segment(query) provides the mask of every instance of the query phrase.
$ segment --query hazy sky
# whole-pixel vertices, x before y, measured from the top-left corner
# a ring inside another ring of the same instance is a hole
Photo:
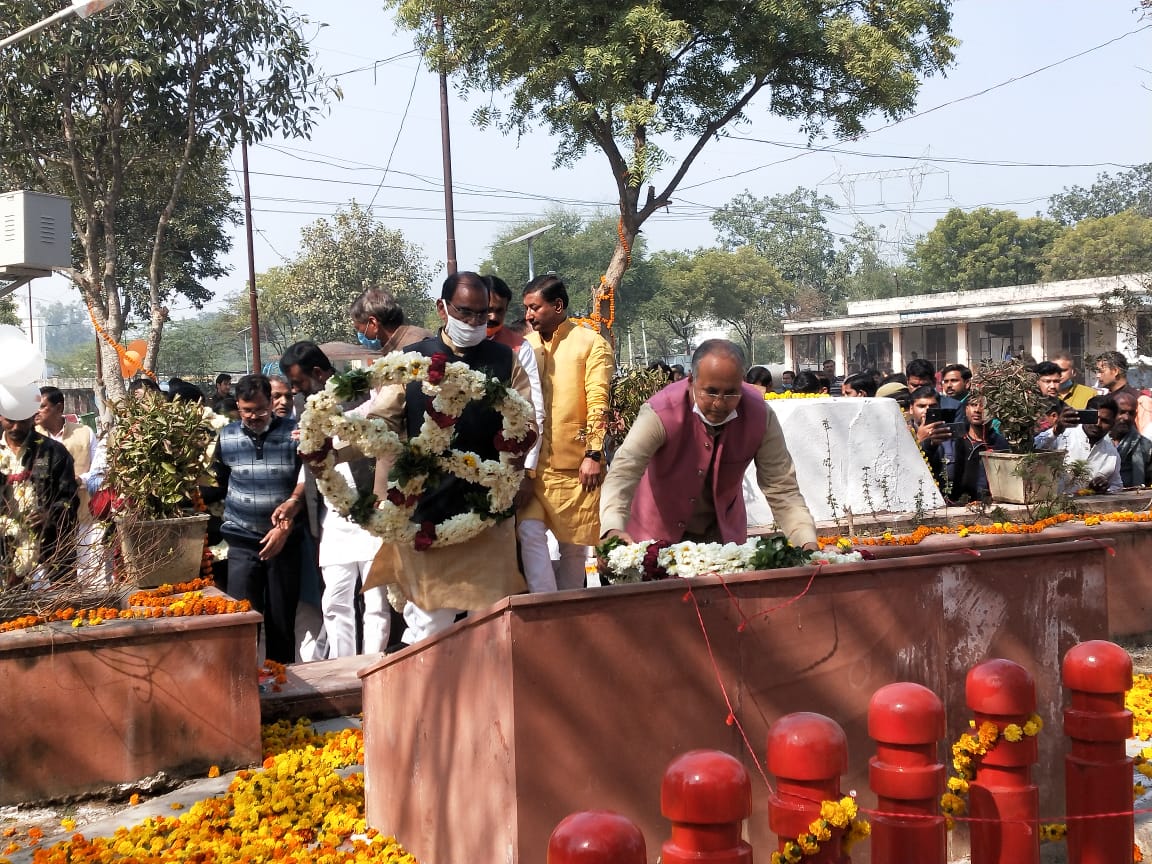
[[[694,248],[715,242],[708,214],[747,188],[758,196],[789,192],[799,185],[818,188],[842,207],[829,221],[831,231],[848,234],[857,218],[886,226],[885,236],[899,244],[927,231],[951,207],[999,206],[1032,216],[1053,192],[1152,159],[1152,19],[1140,20],[1130,0],[961,0],[954,5],[953,33],[962,41],[949,75],[925,81],[914,116],[885,129],[881,117],[865,124],[873,133],[853,142],[817,141],[809,153],[796,125],[769,117],[762,103],[752,103],[749,124],[734,129],[731,138],[709,144],[675,194],[670,212],[651,218],[644,228],[650,248]],[[409,34],[397,33],[390,13],[365,0],[297,0],[292,5],[314,22],[326,23],[312,38],[324,73],[338,74],[344,100],[334,102],[310,141],[271,141],[250,149],[257,271],[262,271],[295,254],[301,227],[356,199],[427,252],[428,259],[442,268],[445,254],[437,80],[421,67]],[[467,104],[454,91],[451,99],[457,246],[461,270],[478,266],[501,227],[538,216],[552,201],[590,212],[613,210],[615,193],[604,157],[592,151],[573,169],[552,169],[553,138],[539,130],[519,140],[473,127],[468,118],[479,99]],[[234,272],[216,285],[218,297],[243,289],[248,267],[242,226],[229,259]],[[69,296],[45,279],[33,284],[37,301]],[[184,301],[172,304],[175,318],[196,314]],[[239,152],[233,158],[239,195]]]

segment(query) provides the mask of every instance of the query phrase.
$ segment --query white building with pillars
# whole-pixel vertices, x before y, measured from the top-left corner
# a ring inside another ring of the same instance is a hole
[[[1038,361],[1067,350],[1083,374],[1085,359],[1106,350],[1120,350],[1135,364],[1138,344],[1145,345],[1152,330],[1152,315],[1141,314],[1121,321],[1113,314],[1090,314],[1120,292],[1142,297],[1148,295],[1152,279],[1148,273],[966,291],[849,302],[844,317],[783,323],[784,367],[792,370],[817,369],[828,359],[836,360],[836,375],[845,375],[868,368],[902,372],[910,359],[925,358],[939,368],[957,362],[974,368],[984,361],[1003,359],[1007,353],[1018,354],[1020,349]]]

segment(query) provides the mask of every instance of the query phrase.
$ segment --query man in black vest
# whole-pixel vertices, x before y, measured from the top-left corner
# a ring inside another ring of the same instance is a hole
[[[526,587],[517,563],[514,519],[505,518],[468,542],[416,551],[408,545],[384,544],[367,581],[367,588],[397,582],[408,599],[403,613],[408,626],[403,639],[408,645],[450,626],[460,611],[483,608]],[[458,272],[447,277],[436,307],[443,326],[437,334],[401,348],[427,356],[444,355],[448,363],[462,362],[513,388],[531,404],[531,390],[528,378],[511,348],[486,338],[489,300],[487,283],[474,272]],[[453,516],[469,512],[476,498],[487,494],[484,488],[448,474],[429,481],[413,514],[413,522],[439,524]],[[370,409],[369,415],[387,420],[393,429],[412,438],[419,433],[430,401],[417,381],[404,388],[383,388]],[[472,401],[456,421],[452,449],[471,452],[486,460],[499,458],[494,439],[503,426],[499,413],[490,407]],[[383,498],[387,493],[387,465],[378,459],[376,493]]]

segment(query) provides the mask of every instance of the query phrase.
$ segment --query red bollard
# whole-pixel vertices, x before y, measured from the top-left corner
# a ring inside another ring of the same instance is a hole
[[[751,813],[751,783],[747,771],[737,759],[721,751],[695,750],[677,757],[666,769],[661,786],[661,809],[663,816],[671,822],[671,836],[662,846],[662,864],[752,864],[752,849],[741,837],[742,825]]]
[[[1015,743],[1001,737],[978,762],[974,780],[969,785],[971,828],[971,864],[1039,864],[1039,789],[1031,780],[1031,765],[1038,761],[1037,743],[1034,737],[1025,736]],[[968,672],[966,683],[966,700],[975,717],[977,731],[984,722],[993,722],[1002,732],[1010,723],[1023,726],[1034,711],[1036,703],[1035,683],[1030,673],[1020,665],[1008,660],[995,659],[979,664]]]
[[[554,830],[549,840],[546,864],[646,864],[646,847],[642,833],[636,825],[624,816],[608,811],[585,811],[570,815],[561,821]]]
[[[946,822],[939,812],[939,800],[944,788],[946,768],[938,760],[938,741],[946,735],[944,707],[938,696],[926,687],[912,683],[895,683],[879,689],[871,699],[868,715],[869,736],[877,743],[876,755],[869,762],[869,785],[877,797],[876,810],[871,819],[871,859],[874,864],[946,864]]]
[[[770,727],[767,740],[767,769],[777,777],[776,789],[769,797],[769,826],[778,838],[778,851],[783,852],[787,843],[807,832],[810,824],[819,817],[822,801],[840,801],[840,778],[847,768],[847,739],[841,727],[828,717],[816,713],[800,712],[784,716]],[[804,856],[804,864],[845,864],[850,860],[840,851],[844,829],[832,829],[830,840],[821,843],[818,853]]]
[[[1102,864],[1131,860],[1134,828],[1133,799],[1133,761],[1126,755],[1126,741],[1133,733],[1133,716],[1125,707],[1125,694],[1133,685],[1132,663],[1128,652],[1113,643],[1097,640],[1078,644],[1068,651],[1063,661],[1062,674],[1064,685],[1069,690],[1070,706],[1064,710],[1064,732],[1071,740],[1071,751],[1066,757],[1066,777],[1067,843],[1069,864]],[[1087,819],[1098,814],[1119,815]]]

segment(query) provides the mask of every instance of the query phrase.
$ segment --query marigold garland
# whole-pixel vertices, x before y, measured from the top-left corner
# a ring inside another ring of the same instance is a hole
[[[248,600],[236,600],[224,595],[205,596],[202,589],[214,586],[213,579],[203,577],[175,585],[166,584],[159,587],[136,592],[127,598],[127,608],[101,607],[86,609],[77,609],[70,606],[44,614],[26,615],[0,623],[0,633],[26,629],[55,622],[69,622],[73,628],[99,625],[108,621],[151,618],[230,614],[252,610]]]
[[[771,864],[799,864],[805,856],[815,855],[820,849],[820,845],[833,839],[833,831],[843,831],[840,840],[842,854],[848,854],[853,845],[870,834],[871,828],[867,820],[857,819],[858,812],[855,800],[848,795],[837,801],[826,800],[821,803],[819,817],[809,824],[807,832],[785,843],[782,849],[771,854]]]
[[[223,795],[194,803],[178,815],[152,817],[131,828],[119,828],[111,837],[87,838],[81,833],[36,853],[36,864],[101,864],[115,860],[135,860],[139,862],[283,862],[287,864],[416,864],[415,859],[392,837],[383,837],[365,825],[363,773],[358,772],[342,778],[339,770],[363,762],[363,732],[349,729],[318,736],[307,724],[284,724],[265,734],[265,747],[271,741],[280,746],[266,758],[263,770],[238,772]],[[38,845],[44,834],[35,827],[27,832],[27,846]],[[24,846],[16,841],[5,850],[8,855]]]
[[[1013,723],[1007,724],[1001,729],[995,722],[985,721],[977,729],[974,720],[969,722],[975,732],[964,732],[951,747],[952,765],[955,775],[947,780],[947,791],[941,796],[940,805],[945,817],[947,829],[953,830],[955,822],[954,818],[966,812],[969,785],[975,776],[976,765],[1001,739],[1011,742],[1019,742],[1024,737],[1034,737],[1043,729],[1043,719],[1037,714],[1032,714],[1023,725]]]
[[[920,525],[908,534],[897,534],[889,530],[878,536],[856,535],[846,538],[842,536],[828,535],[818,537],[817,541],[821,548],[846,541],[853,546],[916,546],[928,537],[936,535],[954,535],[962,538],[972,535],[1037,534],[1052,526],[1067,522],[1081,520],[1087,526],[1097,526],[1103,523],[1139,523],[1152,522],[1152,512],[1117,511],[1113,513],[1080,516],[1066,513],[1054,515],[1031,523],[997,522],[987,525],[934,526]]]

